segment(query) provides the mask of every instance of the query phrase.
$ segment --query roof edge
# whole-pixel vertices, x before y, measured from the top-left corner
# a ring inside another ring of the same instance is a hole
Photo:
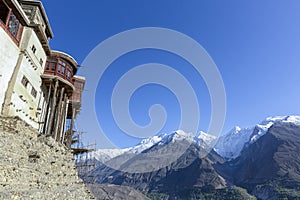
[[[41,11],[42,16],[46,24],[47,30],[46,28],[47,36],[48,34],[50,38],[53,38],[54,36],[51,26],[44,7],[42,3],[43,2],[38,1],[26,0],[20,0],[20,2],[25,4],[26,5],[33,5],[38,6],[40,11]]]

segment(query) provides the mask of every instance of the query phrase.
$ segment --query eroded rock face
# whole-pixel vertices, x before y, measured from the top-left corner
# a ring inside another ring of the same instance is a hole
[[[0,199],[24,199],[51,200],[80,199],[85,200],[94,198],[89,192],[80,178],[78,178],[73,159],[72,153],[62,145],[55,142],[53,138],[39,135],[37,131],[29,126],[25,123],[17,118],[5,117],[0,117]]]

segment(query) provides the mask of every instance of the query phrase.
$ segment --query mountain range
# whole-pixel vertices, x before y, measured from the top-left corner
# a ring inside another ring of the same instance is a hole
[[[97,192],[97,188],[109,185],[121,186],[139,191],[151,199],[300,199],[300,116],[285,116],[283,117],[270,117],[252,127],[245,128],[235,127],[227,133],[222,135],[218,138],[209,134],[202,132],[196,135],[179,130],[170,134],[164,134],[146,139],[136,146],[124,149],[100,149],[95,152],[94,157],[97,161],[97,167],[92,176],[81,177],[88,182],[93,182],[93,190]]]

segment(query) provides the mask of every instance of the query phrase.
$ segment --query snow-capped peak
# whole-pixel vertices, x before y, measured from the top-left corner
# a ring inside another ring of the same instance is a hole
[[[94,158],[103,163],[124,153],[128,150],[126,149],[99,149],[93,153]]]
[[[272,125],[277,122],[288,123],[293,123],[297,125],[300,125],[300,116],[277,116],[275,117],[269,117],[265,120],[259,124],[256,125],[258,132],[251,137],[250,142],[251,143],[255,142],[258,139],[265,134]]]
[[[265,135],[271,126],[275,123],[280,122],[289,123],[293,123],[297,125],[300,125],[300,116],[278,116],[274,117],[269,117],[260,123],[255,125],[254,127],[245,128],[235,127],[230,131],[226,134],[222,135],[219,139],[215,147],[215,151],[220,155],[225,158],[229,159],[233,159],[239,156],[243,148],[246,143],[253,143],[258,140],[261,136]]]
[[[284,120],[283,121],[283,122],[290,123],[292,123],[296,125],[300,125],[300,116],[289,116]]]
[[[197,138],[200,142],[204,142],[206,144],[210,146],[214,143],[217,138],[217,137],[210,134],[208,134],[202,131],[201,130]]]
[[[253,127],[249,128],[241,128],[237,126],[232,129],[226,134],[222,135],[219,139],[214,149],[218,154],[225,158],[232,159],[232,158],[236,158],[240,153],[245,143],[248,142],[250,137],[253,132],[254,128]]]
[[[162,145],[183,140],[200,145],[207,144],[203,146],[209,147],[213,145],[217,140],[217,142],[214,149],[218,154],[225,158],[229,159],[233,159],[239,156],[246,143],[253,143],[258,140],[261,136],[265,135],[269,129],[273,124],[278,122],[287,123],[292,123],[300,126],[300,116],[277,116],[275,117],[269,117],[254,126],[246,128],[242,128],[238,126],[236,126],[227,133],[222,135],[218,140],[216,139],[218,138],[214,136],[201,131],[198,135],[191,133],[187,133],[181,130],[178,130],[170,134],[163,134],[156,136],[151,137],[143,140],[137,145],[129,148],[123,149],[101,149],[96,151],[94,155],[97,160],[105,162],[124,153],[140,153],[156,145]]]
[[[171,134],[166,134],[162,136],[162,142],[166,144],[166,143],[178,141],[184,140],[191,141],[191,142],[194,141],[195,137],[196,136],[192,133],[189,133],[185,132],[182,130],[178,130],[173,133]]]
[[[293,115],[289,116],[284,116],[268,117],[264,122],[268,123],[266,122],[280,122],[278,121],[285,123],[292,123],[298,125],[300,125],[300,116],[296,116]]]
[[[138,145],[131,147],[127,149],[127,152],[134,153],[140,153],[149,148],[162,141],[162,137],[158,136],[152,136],[154,137],[147,138],[142,140]]]
[[[270,117],[266,118],[263,122],[261,122],[262,125],[266,125],[272,123],[278,122],[289,123],[293,123],[297,125],[299,125],[300,123],[300,116],[290,115],[292,116],[278,116]]]
[[[127,152],[134,153],[140,153],[148,149],[157,144],[163,145],[161,144],[167,144],[170,142],[180,141],[182,140],[193,141],[195,137],[196,136],[192,133],[187,133],[181,130],[178,130],[170,134],[163,134],[159,136],[155,136],[142,140],[141,143],[133,147],[129,148],[128,148]]]
[[[237,134],[241,131],[241,127],[237,126],[236,126],[231,130],[232,134]]]
[[[214,140],[215,142],[216,137],[208,134],[201,131],[199,135],[197,137],[196,135],[192,133],[188,133],[182,130],[178,130],[170,134],[164,134],[157,136],[153,136],[142,140],[138,145],[124,149],[100,149],[96,151],[94,155],[96,159],[102,162],[105,162],[120,155],[124,153],[134,153],[136,154],[141,153],[146,150],[154,146],[155,145],[162,145],[167,144],[171,142],[176,142],[180,141],[185,140],[191,143],[195,143],[201,145],[200,140],[208,145],[210,145]]]

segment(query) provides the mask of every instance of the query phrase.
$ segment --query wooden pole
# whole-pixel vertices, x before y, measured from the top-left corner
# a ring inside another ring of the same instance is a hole
[[[65,115],[64,128],[63,133],[62,142],[63,144],[65,140],[66,130],[66,126],[68,111],[68,109],[70,101],[69,101],[67,97],[67,101],[65,102],[67,102],[65,111]]]
[[[72,116],[71,123],[69,131],[69,133],[66,144],[67,147],[71,147],[73,133],[74,123],[75,118],[76,114],[76,110],[73,106],[72,112]]]
[[[53,122],[55,111],[56,102],[56,98],[57,94],[56,96],[58,85],[58,81],[56,78],[55,83],[54,91],[53,95],[52,104],[50,112],[49,122],[49,126],[47,128],[47,135],[51,135],[52,128]]]
[[[39,99],[37,108],[35,112],[36,112],[37,119],[38,123],[38,132],[41,133],[41,123],[40,123],[42,115],[42,111],[41,113],[38,109],[40,108],[41,110],[44,104],[44,100],[41,104],[42,94],[42,92],[40,92],[39,95]]]
[[[62,139],[65,128],[65,124],[67,112],[66,109],[68,102],[67,94],[65,93],[63,105],[62,114],[62,118],[60,128],[61,126],[60,131],[60,135],[59,142],[63,143],[62,142]]]
[[[47,97],[46,104],[47,104],[46,107],[46,112],[43,117],[44,124],[43,127],[43,133],[46,134],[47,128],[49,124],[49,120],[48,118],[50,106],[50,99],[52,88],[52,80],[50,80],[50,83]]]
[[[54,138],[57,142],[59,137],[59,127],[61,123],[62,117],[61,118],[62,106],[62,101],[64,94],[65,87],[64,89],[64,86],[61,90],[59,101],[56,114],[55,122],[54,133],[53,132],[54,136]]]

